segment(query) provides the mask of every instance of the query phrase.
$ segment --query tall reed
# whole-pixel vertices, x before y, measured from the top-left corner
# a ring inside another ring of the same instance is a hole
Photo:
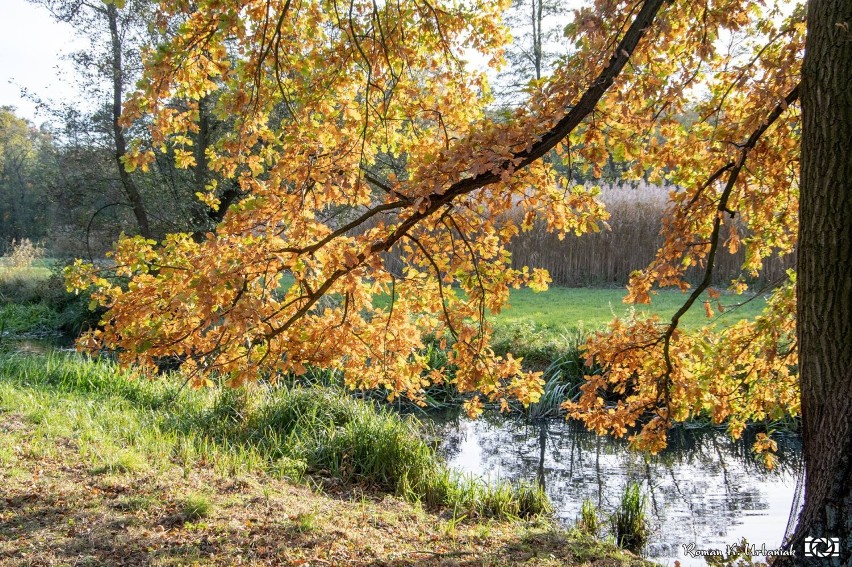
[[[603,186],[600,196],[611,216],[607,222],[611,229],[582,235],[566,234],[562,241],[557,234],[549,233],[543,223],[537,223],[533,229],[516,237],[509,245],[514,267],[530,266],[547,268],[555,285],[575,287],[584,286],[622,286],[627,282],[631,272],[646,267],[653,259],[657,249],[662,243],[660,231],[671,187],[661,187],[639,182],[631,185]],[[740,275],[745,256],[745,247],[741,247],[734,255],[721,248],[714,269],[714,283],[725,284]],[[766,259],[760,281],[773,281],[782,277],[786,269],[795,265],[795,256]],[[703,275],[703,271],[697,268],[689,271],[686,278],[696,283]],[[519,219],[523,213],[519,210],[514,213]]]

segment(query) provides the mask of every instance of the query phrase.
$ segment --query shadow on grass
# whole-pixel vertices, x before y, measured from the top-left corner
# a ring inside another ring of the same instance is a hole
[[[428,518],[420,521],[421,538],[414,541],[393,541],[394,532],[405,519],[402,513],[386,523],[376,518],[385,511],[380,503],[359,513],[369,515],[375,528],[357,534],[337,522],[351,521],[353,504],[343,514],[303,514],[287,515],[289,500],[258,510],[245,505],[223,507],[204,522],[171,521],[175,503],[159,492],[155,481],[125,477],[126,489],[109,492],[89,483],[81,466],[73,471],[48,469],[36,492],[26,493],[26,484],[14,485],[4,501],[0,529],[0,564],[29,564],[120,565],[236,564],[375,565],[395,566],[414,565],[474,566],[489,565],[648,565],[641,560],[620,554],[605,544],[553,531],[522,533],[489,541],[474,537],[468,531],[455,537],[440,535]],[[121,504],[127,497],[148,499],[152,505],[129,514]],[[387,539],[376,548],[377,536]],[[344,504],[331,504],[340,512]]]

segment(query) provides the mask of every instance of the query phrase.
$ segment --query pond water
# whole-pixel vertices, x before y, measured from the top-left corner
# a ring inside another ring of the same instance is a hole
[[[574,524],[584,499],[591,499],[607,516],[616,509],[625,485],[632,481],[640,482],[648,500],[652,531],[650,542],[643,553],[647,558],[664,565],[673,565],[676,559],[683,565],[707,565],[702,556],[691,557],[683,547],[693,542],[698,549],[725,549],[745,539],[759,548],[777,549],[784,539],[794,499],[798,501],[797,486],[801,461],[800,439],[792,434],[779,435],[779,463],[775,470],[768,471],[754,459],[750,448],[756,432],[747,430],[741,440],[733,441],[721,430],[714,428],[677,429],[672,432],[668,449],[654,457],[631,452],[624,441],[594,435],[575,422],[555,421],[527,424],[498,417],[473,421],[460,419],[439,425],[443,451],[453,468],[486,478],[537,481],[543,484],[556,509],[559,521],[566,526]]]

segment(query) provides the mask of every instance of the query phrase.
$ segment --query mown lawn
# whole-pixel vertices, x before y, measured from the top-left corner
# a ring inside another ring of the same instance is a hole
[[[512,290],[510,297],[510,305],[494,318],[500,324],[534,323],[538,326],[556,329],[581,327],[589,332],[604,326],[616,317],[626,317],[632,310],[644,314],[658,314],[665,322],[678,310],[689,295],[676,290],[660,290],[649,305],[627,305],[622,301],[627,292],[623,289],[577,288],[551,287],[546,292],[537,293],[528,289]],[[720,299],[724,312],[719,314],[715,300],[711,300],[715,315],[712,319],[707,319],[702,301],[710,298],[705,293],[681,321],[686,329],[695,329],[708,324],[720,326],[730,325],[742,319],[752,318],[761,312],[765,305],[764,296],[723,294]]]

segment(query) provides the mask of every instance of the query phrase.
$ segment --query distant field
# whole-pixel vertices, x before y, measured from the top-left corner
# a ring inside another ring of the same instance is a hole
[[[615,317],[626,317],[632,309],[644,313],[657,313],[665,320],[669,319],[687,298],[688,294],[673,290],[662,290],[653,296],[651,305],[626,305],[622,300],[626,293],[623,288],[571,288],[554,286],[544,292],[536,293],[528,289],[512,290],[508,307],[491,319],[499,324],[532,323],[541,330],[558,330],[579,328],[589,331],[603,327]],[[709,324],[728,326],[740,320],[756,317],[766,305],[764,296],[723,294],[720,300],[726,311],[722,314],[715,310],[716,301],[712,301],[715,314],[713,319],[707,319],[702,302],[709,297],[705,293],[682,321],[684,328],[693,329]],[[51,273],[51,259],[38,260],[33,267],[17,268],[7,265],[7,258],[0,258],[0,283],[36,281],[48,278]],[[292,277],[286,274],[282,279],[282,290],[292,285]],[[387,298],[377,298],[377,305],[385,304]]]
[[[20,279],[47,279],[51,274],[51,268],[43,266],[21,267],[14,267],[0,262],[0,278],[5,279],[9,279],[13,278]]]
[[[687,299],[688,294],[673,290],[662,290],[653,297],[650,305],[631,306],[621,302],[626,292],[622,289],[573,288],[551,287],[547,292],[535,293],[528,289],[513,290],[510,297],[510,306],[495,317],[495,322],[507,324],[523,322],[532,322],[542,327],[556,328],[573,328],[580,327],[591,330],[604,326],[616,316],[623,317],[635,308],[637,312],[656,313],[667,321]],[[712,319],[706,318],[702,300],[708,299],[705,293],[701,301],[696,303],[682,321],[684,328],[695,329],[710,323],[727,326],[743,319],[752,318],[761,312],[766,304],[763,296],[722,294],[721,303],[727,310],[720,315],[715,309],[715,301],[711,302],[717,315]],[[743,305],[734,308],[738,303]]]
[[[538,293],[528,289],[510,290],[510,305],[491,319],[498,324],[533,323],[540,330],[558,330],[580,328],[590,331],[603,327],[616,317],[626,317],[632,309],[645,314],[656,313],[666,321],[683,305],[689,294],[670,289],[660,291],[652,297],[652,304],[632,306],[622,303],[627,291],[623,288],[575,288],[552,286],[547,291]],[[711,301],[715,315],[711,320],[706,317],[703,301],[709,299],[706,292],[682,320],[683,329],[695,329],[709,324],[728,326],[740,320],[753,318],[761,312],[766,305],[765,296],[747,293],[739,296],[723,292],[720,299],[725,313],[719,313],[716,308],[716,300]],[[377,306],[387,306],[389,300],[387,296],[378,296],[374,301]],[[282,289],[292,285],[292,278],[286,275],[282,279]]]

